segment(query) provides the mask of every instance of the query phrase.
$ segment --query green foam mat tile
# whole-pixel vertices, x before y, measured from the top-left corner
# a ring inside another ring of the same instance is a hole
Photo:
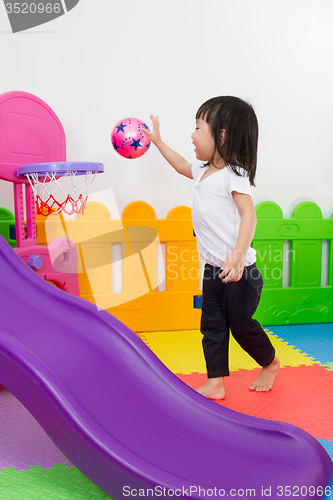
[[[328,362],[325,364],[320,365],[324,367],[329,371],[333,371],[333,362]]]
[[[95,485],[83,474],[75,467],[67,467],[66,464],[56,464],[52,469],[41,469],[41,466],[30,466],[28,471],[16,471],[15,468],[4,468],[0,474],[0,500],[83,500],[95,500],[110,499],[112,498]]]

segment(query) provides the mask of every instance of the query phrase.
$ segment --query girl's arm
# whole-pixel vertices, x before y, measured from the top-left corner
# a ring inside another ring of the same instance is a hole
[[[224,278],[222,282],[235,281],[239,281],[241,278],[243,273],[246,254],[254,236],[256,225],[256,214],[252,198],[250,195],[239,193],[233,190],[232,195],[235,202],[241,218],[241,220],[237,242],[234,250],[225,260],[222,267],[222,273],[220,274],[220,278]]]
[[[175,170],[179,173],[187,177],[192,179],[192,171],[191,169],[192,165],[188,162],[181,156],[164,143],[161,138],[159,130],[159,120],[158,116],[154,117],[152,114],[150,117],[152,121],[153,125],[153,131],[151,132],[145,129],[143,130],[152,142],[158,149],[162,155]]]

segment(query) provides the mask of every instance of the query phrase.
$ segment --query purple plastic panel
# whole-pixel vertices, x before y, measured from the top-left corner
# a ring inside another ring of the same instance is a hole
[[[17,173],[18,177],[22,177],[29,173],[38,173],[41,177],[45,176],[46,171],[50,174],[54,173],[60,177],[65,175],[69,172],[74,172],[78,175],[83,175],[87,172],[95,172],[99,173],[104,172],[104,168],[103,164],[94,162],[83,162],[78,161],[74,162],[50,162],[44,163],[26,164],[21,166],[17,169]]]
[[[303,487],[302,498],[321,498],[321,488],[329,484],[333,473],[332,462],[323,447],[311,436],[300,429],[287,424],[258,419],[231,411],[204,398],[184,384],[163,365],[140,338],[110,314],[79,298],[69,295],[47,283],[24,264],[4,240],[0,237],[0,382],[25,405],[68,459],[93,481],[115,499],[121,499],[131,488],[142,489],[152,488],[157,495],[165,487],[166,496],[175,496],[211,499],[212,491],[225,491],[225,496],[244,497],[244,491],[252,489],[257,497],[263,497],[262,491],[270,489],[272,498],[278,498],[278,487]],[[309,486],[316,488],[314,496]]]

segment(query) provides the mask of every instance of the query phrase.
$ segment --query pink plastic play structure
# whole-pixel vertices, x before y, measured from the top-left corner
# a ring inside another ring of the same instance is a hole
[[[52,282],[58,287],[74,295],[79,296],[79,287],[76,272],[77,254],[76,247],[63,237],[55,249],[56,255],[50,256],[50,247],[37,245],[36,234],[35,204],[33,190],[26,178],[17,176],[18,167],[29,164],[66,161],[66,142],[64,130],[61,123],[56,115],[48,105],[36,96],[25,92],[13,91],[0,95],[0,179],[14,183],[15,218],[17,246],[15,250],[22,260],[46,280]],[[57,271],[51,264],[57,259]]]

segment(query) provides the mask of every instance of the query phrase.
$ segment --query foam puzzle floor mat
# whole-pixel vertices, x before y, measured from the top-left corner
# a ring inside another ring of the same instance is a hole
[[[231,337],[230,346],[230,377],[226,378],[226,399],[217,403],[233,410],[261,418],[283,421],[300,427],[316,438],[333,458],[333,324],[307,325],[267,327],[266,330],[281,361],[281,368],[272,391],[268,393],[257,393],[249,390],[249,386],[256,377],[259,369],[255,362],[245,353]],[[44,500],[109,499],[108,495],[96,486],[66,459],[45,433],[36,421],[17,399],[4,389],[0,389],[0,500]],[[206,373],[201,344],[202,335],[198,330],[171,332],[151,332],[139,334],[142,339],[174,374],[193,389],[205,383]],[[333,494],[328,499],[333,500]],[[333,481],[331,487],[333,492]]]
[[[306,353],[316,361],[328,366],[333,371],[333,324],[313,324],[311,325],[273,326],[275,327],[269,327],[280,340]]]
[[[251,371],[242,369],[232,373],[230,377],[226,378],[225,385],[227,396],[225,400],[216,402],[220,405],[248,415],[265,419],[286,422],[301,428],[318,439],[329,440],[333,439],[333,398],[326,397],[333,388],[333,374],[317,364],[312,366],[286,367],[281,368],[273,389],[268,393],[258,393],[247,389],[259,373],[260,369],[256,369]],[[207,379],[205,374],[179,375],[179,378],[192,388],[201,387]]]

